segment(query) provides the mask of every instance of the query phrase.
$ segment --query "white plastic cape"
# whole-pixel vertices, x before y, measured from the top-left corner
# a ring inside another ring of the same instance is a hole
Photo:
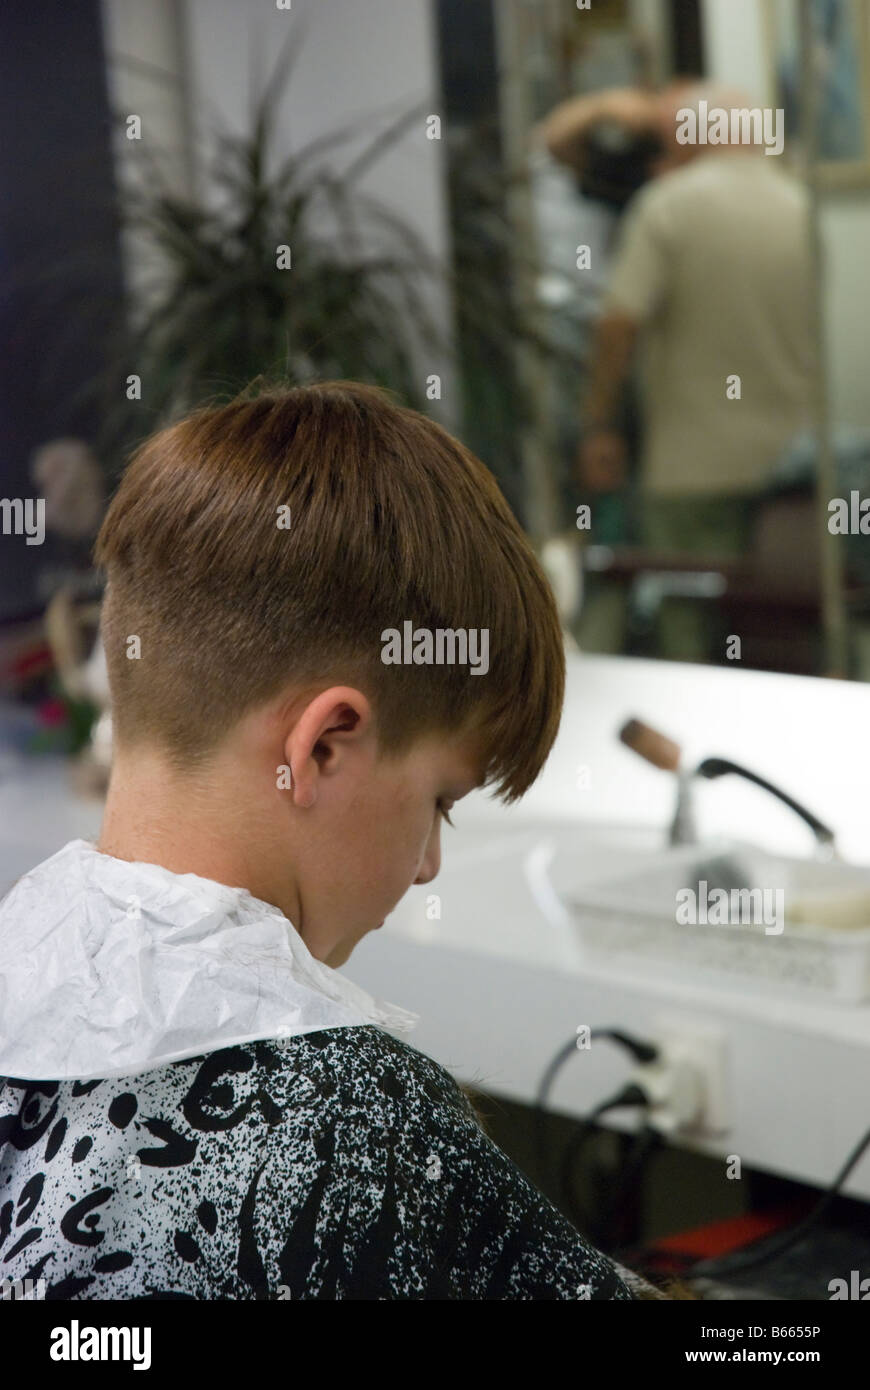
[[[95,1079],[134,1074],[246,1041],[287,1037],[335,1027],[372,1024],[404,1034],[418,1023],[418,1015],[380,1001],[313,957],[290,921],[277,908],[235,888],[190,873],[176,874],[157,864],[124,861],[99,852],[93,843],[77,838],[18,880],[0,904],[0,1076],[24,1079]]]

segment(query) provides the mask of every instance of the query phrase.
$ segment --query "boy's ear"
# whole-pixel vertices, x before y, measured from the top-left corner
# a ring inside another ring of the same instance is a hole
[[[291,770],[291,788],[294,804],[303,809],[315,805],[322,778],[339,770],[348,754],[373,736],[373,714],[370,702],[359,689],[338,686],[323,691],[306,705],[288,734],[285,744],[285,760]]]

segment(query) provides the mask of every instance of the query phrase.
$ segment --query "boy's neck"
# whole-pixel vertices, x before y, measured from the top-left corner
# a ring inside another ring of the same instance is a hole
[[[244,888],[254,896],[277,907],[292,921],[298,921],[298,897],[287,883],[285,862],[280,886],[270,880],[267,864],[268,844],[238,784],[216,773],[204,775],[201,780],[181,779],[160,760],[146,754],[114,761],[97,851],[122,860],[157,864],[176,874],[191,873],[233,887]],[[226,786],[231,785],[234,795],[227,797]]]

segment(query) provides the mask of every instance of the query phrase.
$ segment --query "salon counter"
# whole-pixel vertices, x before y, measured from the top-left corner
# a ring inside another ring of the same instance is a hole
[[[729,1128],[719,1136],[674,1136],[672,1140],[710,1154],[738,1154],[744,1163],[803,1181],[827,1185],[870,1124],[870,1005],[850,1006],[813,994],[789,993],[744,976],[703,977],[675,966],[666,973],[628,964],[594,965],[585,960],[575,927],[548,889],[549,863],[570,860],[574,885],[616,872],[620,863],[664,849],[675,802],[674,778],[642,762],[617,741],[618,730],[630,716],[646,720],[683,745],[689,765],[714,754],[740,762],[784,789],[835,830],[841,854],[859,864],[870,861],[866,800],[870,776],[870,691],[863,684],[619,658],[571,656],[563,727],[543,775],[519,806],[504,808],[478,793],[453,809],[456,830],[444,829],[442,871],[434,883],[411,890],[381,931],[363,941],[346,969],[367,990],[417,1012],[421,1022],[409,1039],[468,1082],[520,1101],[532,1102],[547,1064],[582,1024],[619,1026],[645,1037],[663,1017],[720,1029],[725,1041]],[[807,826],[769,794],[735,777],[698,785],[698,826],[701,837],[736,837],[774,852],[809,858],[816,848]],[[579,1054],[561,1070],[549,1100],[556,1109],[579,1116],[617,1088],[627,1075],[625,1054],[607,1045]],[[870,1199],[870,1154],[864,1155],[844,1191]]]

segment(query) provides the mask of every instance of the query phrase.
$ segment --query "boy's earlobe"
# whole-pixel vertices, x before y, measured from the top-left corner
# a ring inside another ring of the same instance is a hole
[[[293,785],[293,796],[294,804],[301,809],[308,809],[314,805],[317,799],[316,788],[313,782],[309,780],[305,786],[300,786],[298,782],[294,778]]]
[[[317,797],[316,786],[317,765],[314,759],[302,759],[298,757],[293,761],[289,763],[289,774],[286,778],[285,784],[291,792],[293,804],[302,809],[308,809],[314,805]]]

